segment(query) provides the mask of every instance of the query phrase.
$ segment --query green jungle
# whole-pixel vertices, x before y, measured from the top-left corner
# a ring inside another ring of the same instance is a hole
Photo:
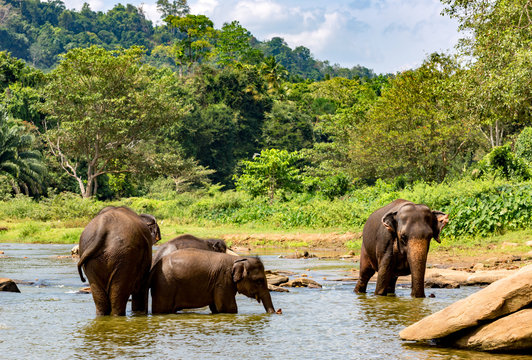
[[[369,213],[399,197],[448,213],[451,220],[442,232],[442,247],[483,248],[510,238],[532,239],[532,2],[519,0],[487,2],[482,0],[442,0],[445,15],[457,19],[463,36],[452,53],[429,53],[418,68],[391,74],[377,74],[361,65],[350,68],[315,59],[306,47],[291,49],[281,37],[261,42],[235,20],[217,29],[207,16],[190,14],[186,1],[157,1],[165,22],[155,27],[139,7],[118,4],[106,13],[92,11],[87,3],[80,11],[68,10],[61,0],[0,0],[0,242],[77,243],[84,225],[106,205],[126,205],[139,212],[151,213],[160,221],[164,240],[187,231],[202,236],[232,233],[360,232]],[[345,242],[346,248],[359,249],[360,240]]]

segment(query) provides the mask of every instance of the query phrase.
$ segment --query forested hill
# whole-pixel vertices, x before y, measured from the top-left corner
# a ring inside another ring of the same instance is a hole
[[[186,31],[166,24],[156,26],[144,16],[142,9],[130,4],[124,5],[118,4],[106,13],[92,11],[86,2],[80,11],[68,10],[61,0],[42,1],[38,0],[0,0],[0,50],[4,50],[42,70],[47,70],[55,67],[59,59],[59,55],[73,48],[100,45],[107,49],[128,48],[134,45],[144,46],[148,51],[148,61],[156,65],[166,64],[175,65],[172,61],[163,58],[158,46],[171,44],[186,37]],[[275,60],[285,67],[293,80],[313,79],[318,80],[339,76],[347,78],[373,78],[376,74],[371,70],[358,65],[350,69],[314,59],[307,47],[299,46],[292,50],[281,38],[274,38],[264,42],[253,39],[253,47],[256,51],[252,56],[246,59],[249,63],[260,63],[265,57],[273,56]],[[223,42],[223,29],[213,30],[203,38],[207,41],[207,47],[216,48]],[[198,18],[212,27],[212,22],[204,16]],[[214,61],[206,57],[203,62]]]

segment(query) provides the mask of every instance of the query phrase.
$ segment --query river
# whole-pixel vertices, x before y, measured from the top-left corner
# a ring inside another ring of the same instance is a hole
[[[368,295],[353,294],[354,283],[349,281],[335,281],[346,276],[355,263],[341,260],[297,259],[278,258],[278,254],[260,255],[267,269],[292,271],[306,274],[323,285],[323,289],[291,288],[289,293],[271,293],[275,309],[282,309],[283,315],[266,314],[261,304],[241,295],[236,296],[240,313],[233,315],[213,314],[206,308],[171,315],[111,317],[96,317],[91,295],[77,293],[83,285],[77,272],[76,260],[60,256],[69,254],[71,245],[15,244],[0,244],[0,248],[7,257],[0,258],[0,276],[32,282],[18,285],[22,293],[0,293],[0,359],[79,359],[84,358],[157,359],[413,359],[531,359],[527,356],[505,355],[446,349],[428,345],[422,346],[401,341],[398,336],[400,330],[418,320],[478,290],[474,287],[455,289],[427,289],[427,294],[433,293],[435,298],[411,299],[408,287],[398,287],[397,296],[379,297],[372,295],[375,284],[368,284]]]

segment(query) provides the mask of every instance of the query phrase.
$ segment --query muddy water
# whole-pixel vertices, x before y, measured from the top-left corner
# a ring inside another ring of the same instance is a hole
[[[354,283],[334,280],[343,278],[355,264],[343,260],[282,259],[275,255],[262,255],[266,269],[290,270],[299,274],[304,273],[324,285],[323,289],[294,288],[288,293],[272,293],[274,306],[283,310],[283,315],[268,315],[257,301],[238,295],[239,315],[211,315],[207,308],[177,314],[156,316],[96,317],[91,295],[75,293],[83,286],[78,277],[75,260],[57,257],[69,254],[70,245],[44,245],[0,244],[0,249],[9,257],[0,259],[0,276],[34,282],[33,284],[19,284],[21,294],[0,293],[0,359],[53,359],[106,358],[189,359],[387,359],[520,359],[514,355],[495,355],[466,351],[451,350],[428,346],[419,346],[402,342],[397,335],[402,328],[439,309],[478,290],[478,288],[446,289],[434,289],[435,298],[411,299],[407,288],[399,288],[396,297],[357,296],[353,293]],[[374,284],[369,284],[369,291],[374,290]]]

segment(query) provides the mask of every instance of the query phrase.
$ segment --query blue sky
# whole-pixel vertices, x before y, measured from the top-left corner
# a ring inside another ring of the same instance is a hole
[[[282,37],[293,48],[300,45],[308,47],[315,58],[350,67],[358,64],[372,69],[377,73],[391,73],[419,66],[428,54],[437,51],[451,52],[458,41],[457,22],[440,14],[444,6],[437,0],[236,0],[189,0],[189,5],[193,14],[205,14],[214,21],[215,27],[220,28],[224,22],[237,20],[255,36],[260,40],[268,40],[275,36]],[[65,5],[69,8],[79,9],[84,2],[88,2],[93,10],[107,10],[113,7],[116,2],[99,0],[65,0]],[[155,22],[160,22],[160,17],[156,9],[156,0],[130,0],[121,2],[142,6],[148,18]]]

